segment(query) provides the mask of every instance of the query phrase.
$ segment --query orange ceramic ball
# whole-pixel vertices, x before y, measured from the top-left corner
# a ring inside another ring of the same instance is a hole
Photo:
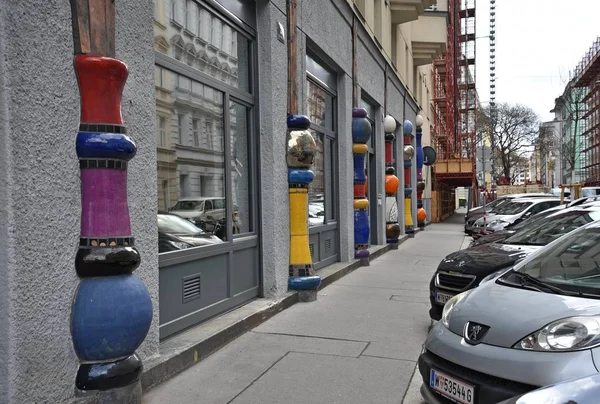
[[[417,210],[417,218],[418,222],[423,222],[425,221],[427,217],[427,213],[426,213],[425,209],[421,208]]]
[[[394,175],[386,175],[385,180],[385,188],[386,194],[394,194],[397,192],[399,185],[399,178]]]

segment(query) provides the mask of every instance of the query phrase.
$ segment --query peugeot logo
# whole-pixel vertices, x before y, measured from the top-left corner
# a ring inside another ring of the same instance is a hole
[[[478,323],[472,322],[467,322],[465,326],[464,333],[464,337],[466,342],[472,345],[476,345],[480,343],[486,334],[490,327]]]

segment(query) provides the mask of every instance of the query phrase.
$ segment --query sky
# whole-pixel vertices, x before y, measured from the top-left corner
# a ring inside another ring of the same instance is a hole
[[[573,70],[600,34],[600,0],[496,0],[496,102],[518,103],[530,106],[539,116],[542,121],[553,120],[553,114],[549,112],[554,106],[554,99],[561,95],[569,78],[569,71]],[[488,106],[489,99],[489,0],[476,0],[476,64],[476,80],[479,99],[483,106]]]

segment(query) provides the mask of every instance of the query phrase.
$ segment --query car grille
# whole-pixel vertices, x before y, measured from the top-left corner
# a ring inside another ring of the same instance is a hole
[[[476,277],[472,275],[454,274],[439,272],[436,276],[436,285],[438,287],[455,291],[463,291],[468,289],[470,285],[474,282]]]

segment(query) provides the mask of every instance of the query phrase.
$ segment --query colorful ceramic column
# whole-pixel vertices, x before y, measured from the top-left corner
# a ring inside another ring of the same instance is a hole
[[[385,178],[386,206],[386,239],[387,243],[393,244],[397,245],[400,232],[400,227],[398,223],[398,213],[397,200],[396,196],[400,182],[398,178],[395,174],[395,164],[393,155],[393,151],[395,138],[395,131],[397,126],[396,121],[392,116],[388,115],[384,119],[385,143],[385,152],[386,174]]]
[[[287,121],[288,133],[287,157],[290,211],[290,253],[288,287],[292,290],[298,290],[299,301],[312,301],[316,300],[318,288],[321,282],[321,278],[315,274],[309,247],[308,220],[308,194],[309,184],[314,180],[314,173],[310,170],[316,153],[316,143],[308,129],[310,125],[310,121],[308,117],[301,115],[289,115]]]
[[[353,155],[354,167],[354,230],[355,258],[360,259],[368,258],[369,254],[369,223],[368,210],[369,202],[366,196],[366,192],[365,185],[366,181],[365,168],[365,157],[368,150],[367,142],[368,142],[372,133],[372,127],[367,118],[367,111],[362,108],[354,108],[352,112],[352,123]]]
[[[421,115],[416,115],[416,152],[417,174],[417,226],[420,228],[425,228],[426,212],[423,205],[422,195],[426,185],[422,176],[422,170],[424,159],[422,144],[422,131],[423,119]]]
[[[71,311],[71,332],[74,349],[80,361],[76,379],[76,387],[81,390],[107,390],[126,386],[137,382],[142,372],[142,362],[135,352],[146,336],[152,320],[153,310],[149,293],[145,285],[133,272],[140,265],[140,255],[135,247],[131,229],[127,198],[127,175],[128,163],[136,154],[136,145],[128,135],[121,114],[121,96],[128,74],[127,65],[113,58],[86,54],[77,54],[74,65],[80,92],[80,124],[76,145],[81,177],[81,230],[75,266],[80,282],[74,296]]]
[[[404,203],[405,207],[405,233],[411,235],[415,233],[414,222],[412,216],[411,198],[413,191],[411,181],[411,171],[412,161],[415,152],[414,148],[411,144],[414,135],[412,134],[413,126],[410,120],[405,120],[403,127],[404,153],[404,169],[405,187],[404,191],[405,197]]]

